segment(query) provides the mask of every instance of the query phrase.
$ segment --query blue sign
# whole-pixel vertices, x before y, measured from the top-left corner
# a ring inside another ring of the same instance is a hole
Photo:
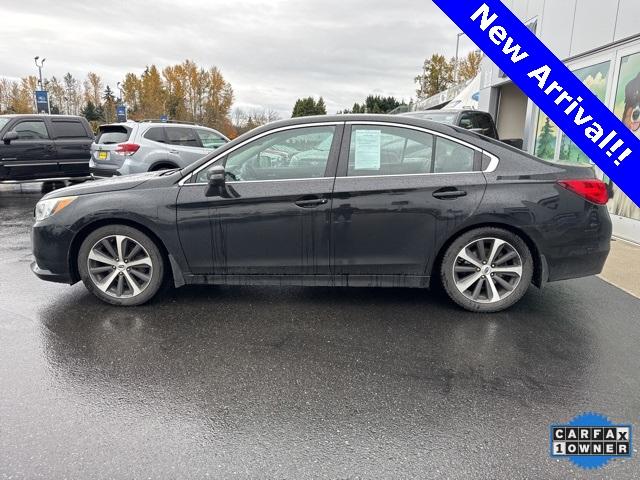
[[[160,117],[160,121],[163,123],[167,123],[168,121],[168,116],[166,115],[161,115]]]
[[[468,36],[552,121],[623,191],[638,205],[640,205],[640,141],[547,47],[499,0],[433,0]]]
[[[125,105],[117,105],[116,108],[116,113],[117,121],[122,123],[127,121],[127,109]]]
[[[47,91],[34,91],[35,95],[36,109],[37,113],[42,114],[40,113],[48,114],[50,113],[49,106],[49,100]]]

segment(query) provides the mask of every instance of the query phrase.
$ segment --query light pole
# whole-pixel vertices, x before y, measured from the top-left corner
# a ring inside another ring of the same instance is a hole
[[[457,34],[456,43],[455,65],[454,68],[454,80],[457,84],[458,83],[459,73],[459,51],[460,39],[461,37],[467,35],[463,32],[461,32]]]
[[[36,56],[35,58],[34,56],[34,61],[38,69],[39,73],[39,80],[40,90],[44,90],[43,80],[42,75],[42,69],[46,58],[43,58],[38,64],[38,61],[40,57]]]
[[[122,83],[118,81],[117,83],[117,87],[119,91],[119,101],[118,103],[122,104],[123,102],[123,92]]]

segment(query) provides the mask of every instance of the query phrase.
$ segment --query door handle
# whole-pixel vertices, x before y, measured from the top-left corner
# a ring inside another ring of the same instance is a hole
[[[314,198],[301,198],[294,203],[301,208],[314,208],[325,204],[329,201],[325,198],[321,198],[318,197]]]
[[[432,194],[434,198],[445,200],[454,199],[466,196],[468,192],[461,190],[454,187],[447,187],[437,190]]]

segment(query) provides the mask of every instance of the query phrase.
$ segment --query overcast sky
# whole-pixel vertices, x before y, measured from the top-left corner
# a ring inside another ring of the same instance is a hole
[[[22,0],[3,1],[0,7],[0,76],[19,77],[36,73],[33,56],[46,57],[44,75],[62,77],[67,71],[82,79],[88,71],[97,72],[113,89],[126,72],[141,73],[146,65],[155,64],[161,68],[190,58],[203,67],[217,66],[234,88],[236,105],[242,108],[267,107],[288,116],[297,97],[323,95],[329,114],[361,101],[370,93],[391,95],[408,100],[416,93],[413,79],[419,72],[425,58],[436,52],[454,56],[457,28],[430,0],[262,0],[206,1],[180,0],[128,1]],[[462,51],[471,50],[471,44],[463,39]]]

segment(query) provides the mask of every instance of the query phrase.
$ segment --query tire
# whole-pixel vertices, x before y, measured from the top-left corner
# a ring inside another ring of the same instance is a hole
[[[469,231],[456,238],[446,251],[441,264],[440,275],[443,288],[451,299],[459,306],[469,311],[490,313],[505,310],[519,301],[526,292],[531,283],[534,268],[532,255],[525,241],[519,236],[509,231],[492,227],[486,227]]]
[[[148,171],[153,172],[154,172],[178,168],[178,167],[171,164],[160,164],[153,167]]]
[[[119,306],[134,306],[144,304],[154,297],[163,284],[165,266],[162,254],[157,244],[141,231],[125,225],[109,225],[97,229],[89,234],[80,247],[77,261],[79,274],[84,284],[89,291],[104,302]],[[119,253],[124,253],[124,259],[119,257]]]

